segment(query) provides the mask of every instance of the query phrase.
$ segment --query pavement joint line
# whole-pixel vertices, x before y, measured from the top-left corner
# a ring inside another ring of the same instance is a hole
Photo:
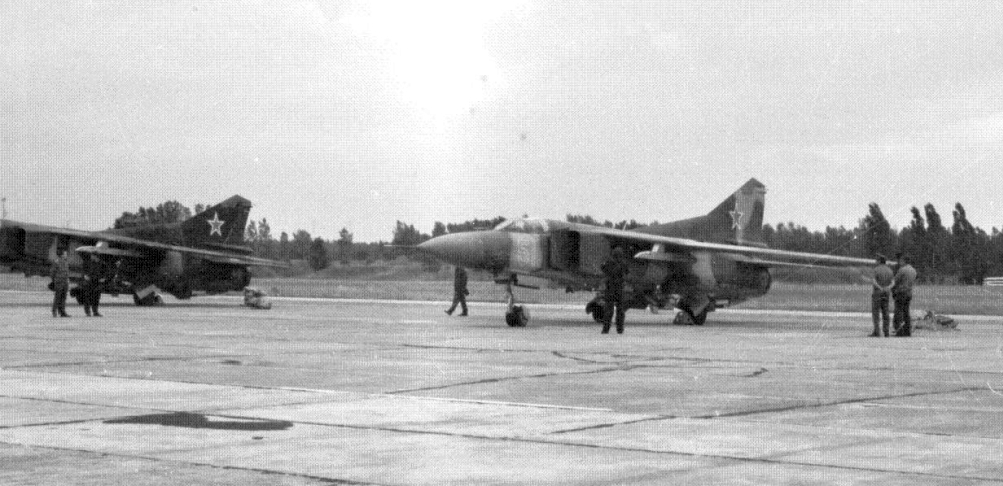
[[[95,361],[58,362],[54,363],[38,363],[8,366],[3,369],[21,369],[40,368],[55,367],[78,366],[109,364],[116,364],[166,361],[184,361],[239,357],[248,355],[219,355],[219,356],[185,357],[147,357],[143,358]]]
[[[677,416],[667,415],[659,415],[657,416],[640,418],[632,420],[599,424],[590,426],[561,430],[550,432],[551,435],[563,434],[587,431],[607,428],[611,428],[623,425],[629,425],[638,423],[668,420],[679,418]]]
[[[395,399],[407,399],[427,401],[435,401],[478,404],[540,409],[553,409],[558,410],[581,411],[620,413],[612,409],[593,407],[579,407],[545,404],[540,404],[524,402],[513,402],[471,399],[465,399],[434,397],[412,396],[395,394],[397,395],[384,395]]]
[[[45,373],[72,376],[84,376],[105,379],[115,379],[139,381],[154,383],[172,383],[213,387],[243,389],[268,390],[272,391],[281,390],[287,390],[281,387],[263,386],[232,384],[217,384],[193,381],[175,380],[171,380],[163,379],[153,380],[143,377],[116,376],[104,375],[95,375],[85,374],[83,375],[66,373],[62,373],[54,371],[29,371],[33,373]],[[298,391],[294,388],[290,388],[286,391]]]
[[[73,405],[88,406],[107,408],[134,410],[138,409],[145,410],[152,410],[159,411],[160,409],[149,408],[149,409],[141,407],[120,405],[101,403],[93,403],[73,401],[54,398],[34,397],[29,397],[5,395],[0,395],[0,398],[5,398],[15,400],[38,401],[38,402],[57,403]],[[91,421],[89,419],[85,421]]]
[[[522,353],[541,352],[541,350],[531,349],[522,349],[490,348],[466,346],[449,346],[441,345],[419,344],[402,343],[400,346],[405,348],[424,349],[439,349],[465,351],[489,352],[508,353],[514,353],[518,352]]]
[[[950,475],[856,466],[851,466],[803,461],[789,461],[763,456],[754,457],[691,452],[597,444],[542,438],[507,436],[493,436],[431,430],[421,430],[357,425],[314,422],[293,422],[308,425],[358,430],[423,435],[432,435],[490,441],[498,441],[586,448],[611,451],[634,452],[712,459],[779,465],[818,467],[831,469],[885,473],[892,473],[908,476],[918,476],[924,478],[930,478],[1003,483],[1003,478],[994,478]]]
[[[115,417],[95,418],[79,419],[60,421],[21,424],[15,425],[0,425],[0,430],[11,430],[16,429],[38,427],[71,425],[75,424],[93,422],[101,422],[122,417],[120,416],[113,416]]]
[[[363,482],[299,473],[295,473],[278,470],[224,465],[220,465],[204,462],[167,459],[144,455],[102,451],[45,445],[30,445],[29,447],[41,449],[74,452],[97,455],[104,457],[114,457],[143,460],[151,462],[170,464],[184,464],[222,470],[233,470],[255,472],[265,474],[310,479],[336,485],[380,486],[384,483]],[[0,444],[5,444],[13,446],[24,446],[24,444],[0,440]]]
[[[713,454],[633,447],[615,446],[541,438],[505,436],[496,436],[427,430],[304,421],[290,421],[295,424],[347,429],[423,435],[434,435],[491,441],[502,441],[587,448],[628,452],[635,452],[748,462],[786,465],[820,467],[834,469],[889,473],[930,478],[976,480],[1003,483],[1003,478],[991,478],[937,474],[920,472],[850,466],[802,461],[788,461],[781,459],[785,454],[755,457]],[[58,450],[65,450],[110,456],[140,458],[155,461],[191,464],[217,468],[253,471],[322,480],[345,481],[341,480],[265,469],[217,465],[190,461],[168,460],[148,456],[92,451],[93,450],[30,445],[34,447]],[[563,431],[556,431],[549,434],[562,434],[643,422],[673,419],[680,417],[660,416],[644,418],[638,420]],[[218,417],[251,420],[265,418],[245,415],[211,414]],[[68,421],[67,424],[78,423],[95,422],[102,419],[87,419]],[[352,482],[335,482],[335,484],[375,484]],[[0,441],[10,445],[24,445],[24,444]],[[894,438],[889,438],[877,442],[886,442]],[[805,450],[820,450],[818,447]]]
[[[383,392],[389,395],[438,390],[449,388],[500,382],[527,379],[546,378],[560,376],[567,376],[602,373],[632,369],[628,367],[619,366],[610,368],[610,367],[592,370],[555,373],[546,373],[531,375],[522,375],[492,378],[467,382],[462,382],[435,386],[409,389],[394,390]]]
[[[968,391],[978,391],[985,388],[980,386],[978,387],[965,387],[949,390],[943,390],[927,392],[921,392],[882,396],[857,398],[851,399],[828,402],[780,407],[755,410],[739,411],[720,414],[694,416],[689,418],[702,419],[731,418],[748,416],[760,414],[785,412],[796,410],[827,407],[834,406],[857,403],[869,403],[878,400],[884,400],[925,396],[943,395]]]
[[[483,400],[472,400],[437,397],[430,397],[403,395],[407,390],[391,393],[372,393],[292,387],[277,387],[242,385],[223,385],[199,382],[168,380],[150,380],[146,378],[111,376],[85,375],[97,378],[148,381],[153,381],[159,383],[175,383],[225,388],[254,389],[274,391],[284,391],[333,395],[347,394],[377,398],[387,398],[442,401],[447,402],[460,402],[489,404],[531,408],[547,408],[573,410],[616,412],[612,409],[585,407],[574,407],[555,405]],[[64,400],[32,397],[5,396],[0,394],[0,398],[32,400],[81,405],[134,409],[143,407],[131,407],[96,403],[76,402]],[[213,408],[200,410],[211,412],[215,410],[234,410],[234,408]],[[590,371],[575,372],[569,374],[583,374],[599,372],[606,370],[594,370]],[[171,412],[178,410],[149,409],[149,410]],[[317,402],[299,402],[291,405],[319,403]],[[62,374],[57,372],[37,371],[31,372]],[[566,375],[570,373],[557,373],[550,376]],[[248,409],[256,409],[261,407],[254,406]],[[512,377],[506,379],[517,379],[521,377]],[[461,386],[461,384],[445,386]],[[612,371],[621,368],[615,368],[608,371]],[[281,404],[285,406],[290,404]]]
[[[439,397],[418,396],[397,394],[353,392],[348,392],[337,390],[332,390],[286,387],[280,387],[276,389],[294,391],[313,392],[321,394],[343,394],[347,393],[367,396],[373,398],[384,398],[426,401],[434,401],[494,405],[514,407],[582,411],[618,413],[614,409],[594,407],[580,407],[522,402],[517,402]],[[303,402],[302,404],[308,405],[318,402]]]

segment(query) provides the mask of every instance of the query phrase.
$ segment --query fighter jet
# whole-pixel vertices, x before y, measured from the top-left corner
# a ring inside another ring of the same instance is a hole
[[[92,255],[114,274],[102,292],[115,295],[132,293],[136,305],[153,305],[162,302],[158,289],[181,299],[188,299],[197,293],[210,294],[243,290],[250,282],[249,266],[286,267],[285,263],[250,256],[252,250],[244,244],[243,234],[251,206],[250,201],[236,195],[181,223],[145,225],[131,228],[93,232],[0,220],[0,264],[30,276],[47,276],[58,250],[66,250],[71,272],[71,281],[79,283],[83,276],[84,259]],[[71,295],[78,296],[76,289],[71,289]]]
[[[768,249],[762,238],[762,223],[765,204],[765,186],[753,178],[704,216],[627,230],[572,223],[557,220],[524,218],[503,222],[492,230],[441,235],[420,244],[416,248],[450,264],[488,271],[495,275],[496,282],[507,285],[509,305],[505,321],[511,326],[523,326],[529,319],[524,307],[515,305],[512,286],[535,288],[547,283],[565,287],[567,291],[598,291],[604,283],[600,267],[614,247],[622,247],[631,256],[626,279],[626,299],[631,309],[679,308],[678,323],[704,324],[709,312],[766,294],[772,283],[770,268],[782,266],[813,267],[872,266],[872,260],[848,257]],[[597,322],[603,319],[603,294],[598,292],[585,308]]]

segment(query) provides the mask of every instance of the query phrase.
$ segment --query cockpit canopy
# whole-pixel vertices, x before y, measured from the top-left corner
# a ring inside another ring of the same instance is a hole
[[[521,218],[501,222],[493,230],[500,231],[536,234],[544,234],[554,229],[553,221],[539,218]]]

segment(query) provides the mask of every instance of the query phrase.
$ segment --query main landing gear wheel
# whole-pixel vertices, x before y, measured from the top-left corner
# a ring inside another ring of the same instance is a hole
[[[69,290],[69,295],[74,298],[79,305],[84,305],[84,301],[82,293],[79,287],[75,287]]]
[[[702,326],[706,321],[708,313],[706,307],[702,312],[694,314],[692,310],[687,306],[685,307],[680,307],[681,312],[677,314],[673,322],[676,325],[695,325]]]
[[[509,327],[525,327],[529,320],[529,311],[522,306],[516,305],[513,291],[513,287],[515,276],[513,275],[508,281],[506,289],[508,296],[507,305],[508,303],[508,310],[506,313],[505,318],[506,322]]]
[[[513,306],[512,310],[508,311],[505,316],[506,322],[510,327],[525,327],[529,320],[529,312],[522,306]]]
[[[138,306],[155,306],[163,304],[163,299],[159,294],[155,293],[151,293],[145,297],[140,298],[137,294],[133,294],[134,303]]]

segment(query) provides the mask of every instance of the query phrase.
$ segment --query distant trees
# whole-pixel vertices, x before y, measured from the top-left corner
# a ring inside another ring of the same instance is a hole
[[[989,265],[991,254],[989,250],[990,238],[983,230],[974,227],[968,220],[963,206],[958,202],[953,212],[954,222],[952,226],[952,238],[954,258],[956,263],[959,282],[963,284],[981,284],[986,275]]]
[[[353,234],[343,227],[339,234],[339,240],[337,241],[339,261],[340,261],[342,265],[347,265],[351,256],[353,243]]]
[[[114,221],[113,228],[120,229],[155,224],[175,223],[182,222],[190,218],[193,214],[190,209],[177,201],[167,201],[156,206],[147,208],[141,206],[135,213],[127,212],[123,212],[121,216]]]
[[[449,223],[444,225],[446,232],[451,233],[485,230],[492,229],[507,219],[501,216],[498,216],[492,219],[476,219],[465,221],[461,223]],[[433,236],[439,236],[435,234],[436,228],[433,228]],[[436,221],[436,225],[440,225],[442,224]]]
[[[584,224],[620,229],[627,229],[627,230],[645,226],[645,224],[637,222],[636,220],[632,219],[628,221],[624,220],[618,223],[615,223],[609,220],[601,222],[589,215],[567,214],[566,219],[567,222]],[[650,224],[658,224],[654,222]]]
[[[395,227],[391,243],[394,245],[403,246],[415,246],[431,238],[430,235],[422,233],[416,229],[414,225],[405,223],[398,220]]]
[[[310,247],[313,242],[311,235],[306,230],[300,229],[293,234],[290,244],[290,250],[289,255],[290,259],[306,259],[309,254]]]
[[[901,251],[910,254],[922,282],[957,282],[963,284],[979,284],[987,276],[1003,276],[1003,231],[995,227],[988,233],[968,221],[966,209],[958,202],[952,210],[953,223],[947,228],[932,203],[910,208],[911,218],[907,227],[897,230],[891,226],[877,203],[869,203],[867,212],[856,227],[849,229],[842,226],[815,231],[793,222],[763,225],[762,234],[765,243],[775,249],[870,258],[879,253],[892,258]],[[440,264],[427,255],[403,252],[387,246],[387,242],[358,243],[348,227],[343,227],[335,240],[325,240],[302,229],[289,233],[283,231],[275,241],[268,219],[249,221],[245,229],[245,241],[256,256],[287,261],[302,260],[313,270],[325,269],[334,258],[345,266],[354,260],[370,264],[381,259],[388,260],[404,255],[422,263],[426,270],[437,270]],[[451,233],[491,229],[506,220],[499,216],[491,219],[474,219],[458,223],[434,222],[431,234],[423,233],[412,224],[396,220],[390,244],[397,246],[415,246],[431,238]],[[127,228],[141,225],[183,222],[207,207],[196,203],[194,213],[178,201],[167,201],[156,206],[141,207],[135,212],[124,212],[114,221],[114,228]],[[643,225],[632,219],[614,223],[608,220],[600,221],[589,215],[567,214],[566,221],[615,228],[632,229]]]
[[[888,222],[877,203],[869,203],[869,213],[861,221],[860,228],[863,234],[864,238],[866,253],[870,255],[882,254],[889,257],[894,256],[895,247],[897,243],[896,238]]]
[[[325,243],[323,239],[317,236],[310,244],[307,252],[306,259],[310,267],[315,271],[317,271],[325,268],[329,265],[328,255]]]

